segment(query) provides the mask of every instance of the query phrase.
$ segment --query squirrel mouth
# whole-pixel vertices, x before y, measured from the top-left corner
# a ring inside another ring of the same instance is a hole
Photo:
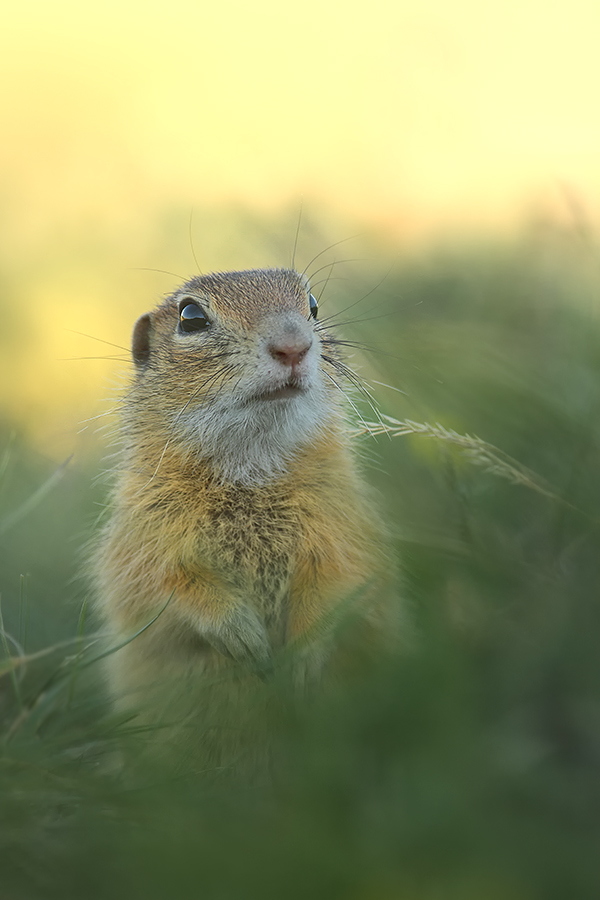
[[[305,392],[306,389],[298,382],[290,380],[287,384],[275,389],[263,392],[255,396],[253,399],[262,401],[263,400],[268,401],[286,399],[296,397]]]

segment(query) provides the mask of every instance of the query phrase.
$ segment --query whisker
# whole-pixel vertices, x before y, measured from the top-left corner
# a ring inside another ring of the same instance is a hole
[[[327,332],[324,332],[324,335],[321,339],[321,343],[325,345],[329,345],[337,347],[349,347],[353,349],[357,349],[370,352],[376,352],[376,348],[357,341],[347,340],[329,336]]]
[[[381,423],[381,418],[375,399],[369,390],[365,387],[364,380],[356,373],[342,362],[322,355],[322,358],[336,369],[339,373],[345,377],[364,395],[369,405],[377,418]]]
[[[407,392],[406,392],[392,385],[374,380],[373,379],[373,383],[385,387],[402,394],[408,397]]]
[[[241,382],[242,382],[243,378],[243,374],[242,374],[233,385],[231,388],[231,394],[233,395]]]
[[[355,239],[361,236],[361,233],[343,239],[333,243],[315,255],[307,265],[301,274],[301,275],[305,275],[307,271],[314,262],[323,255],[327,252],[335,247],[347,242]]]
[[[319,295],[317,303],[320,304],[321,300],[329,282],[330,278],[332,277],[333,267],[334,263],[332,263],[329,268],[328,275],[324,281],[324,285]]]
[[[336,361],[334,363],[341,375],[345,375],[366,398],[373,411],[378,418],[380,418],[379,411],[374,397],[367,387],[368,382],[343,363]]]
[[[129,348],[124,347],[115,343],[78,331],[71,329],[64,329],[66,332],[75,334],[94,340],[98,341],[121,350],[126,353],[130,353]]]
[[[182,408],[181,408],[173,421],[173,426],[177,423],[191,403],[198,395],[204,386],[212,381],[222,373],[222,369],[219,369],[199,385],[192,393]],[[156,467],[152,475],[146,484],[141,487],[140,492],[144,490],[149,486],[156,476],[159,470],[168,448],[171,443],[171,437],[169,437],[166,442]]]
[[[96,415],[88,417],[80,422],[80,424],[85,425],[97,420],[101,419],[106,418],[116,411],[110,408],[110,410],[106,410]]]
[[[392,272],[392,268],[390,268],[379,282],[364,295],[343,309],[322,321],[321,323],[331,321],[361,303],[377,290],[378,290]]]
[[[322,271],[330,267],[337,265],[350,263],[355,262],[363,262],[366,260],[363,258],[349,258],[347,259],[340,259],[324,265],[315,270],[309,277],[309,281],[317,274]]]
[[[151,267],[140,267],[130,267],[128,271],[146,271],[168,275],[177,279],[180,281],[187,281],[189,276],[184,276],[180,274],[169,271]]]
[[[398,356],[379,349],[377,344],[372,346],[367,344],[356,341],[340,339],[328,336],[326,331],[325,336],[321,338],[321,343],[327,345],[347,347],[365,352],[374,353],[396,360],[403,360],[405,357]]]
[[[328,281],[348,281],[351,279],[347,276],[331,276],[333,277],[324,278],[314,283],[311,282],[311,288],[313,291],[322,284],[327,284]],[[318,299],[320,300],[323,292],[321,292]]]
[[[222,388],[222,384],[213,394],[207,393],[207,395],[203,402],[204,407],[209,407],[215,404],[219,398]],[[235,372],[237,367],[234,365],[230,365],[221,368],[218,373],[221,376],[226,376]],[[230,390],[233,393],[242,379],[241,375]]]
[[[117,355],[111,355],[110,356],[84,357],[57,358],[57,361],[70,361],[93,360],[117,360],[121,361],[128,360],[129,356]]]
[[[218,351],[210,355],[204,355],[202,358],[202,362],[203,364],[217,360],[227,356],[231,355],[229,351],[223,350],[225,351]]]
[[[189,405],[191,401],[197,397],[200,391],[208,386],[220,377],[232,369],[232,366],[221,366],[200,384],[192,393],[173,421],[173,425],[177,423]],[[210,395],[209,397],[206,399],[210,399]]]
[[[327,370],[323,370],[324,373],[334,385],[342,394],[347,402],[348,402],[355,412],[359,420],[367,432],[372,435],[373,433],[371,429],[357,407],[348,395],[331,375]]]
[[[192,229],[194,209],[193,206],[190,210],[189,222],[188,227],[188,233],[190,245],[191,252],[195,263],[199,273],[203,274],[198,262],[195,251],[193,241],[193,233]]]
[[[386,318],[398,314],[401,310],[397,309],[377,316],[370,316],[360,319],[351,319],[344,322],[331,324],[327,324],[327,332],[335,328],[344,327],[348,325],[357,324],[368,322],[375,321],[381,318]],[[328,320],[322,320],[320,324],[322,324]]]
[[[291,269],[294,270],[295,268],[295,259],[301,224],[303,208],[303,199],[301,198],[300,202],[300,206],[294,241],[291,262]]]

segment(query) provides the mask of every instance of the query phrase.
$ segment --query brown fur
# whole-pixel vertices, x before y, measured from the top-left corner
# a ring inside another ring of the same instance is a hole
[[[296,448],[281,474],[251,486],[224,479],[217,459],[205,458],[177,423],[194,405],[208,402],[211,390],[234,391],[240,373],[218,369],[231,364],[259,337],[264,323],[291,309],[307,320],[307,285],[296,273],[281,269],[195,278],[137,323],[132,349],[137,368],[122,415],[122,445],[110,518],[95,556],[95,576],[101,608],[113,631],[122,639],[142,628],[167,603],[160,616],[145,632],[108,659],[111,689],[124,707],[147,700],[149,688],[171,681],[175,690],[191,675],[209,679],[235,671],[264,676],[273,658],[294,648],[300,680],[315,676],[338,655],[341,648],[332,619],[347,606],[366,645],[377,641],[389,626],[388,601],[383,599],[390,569],[377,510],[354,461],[337,386],[322,378],[327,414],[311,441]],[[220,324],[197,353],[192,340],[181,349],[172,336],[177,325],[179,297],[195,296]],[[328,336],[314,333],[323,351]]]

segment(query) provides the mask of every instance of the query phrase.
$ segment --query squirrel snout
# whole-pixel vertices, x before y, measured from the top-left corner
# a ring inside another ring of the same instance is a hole
[[[271,341],[268,346],[268,351],[273,358],[284,365],[293,368],[299,365],[312,345],[312,336],[293,336],[288,334],[280,339]]]

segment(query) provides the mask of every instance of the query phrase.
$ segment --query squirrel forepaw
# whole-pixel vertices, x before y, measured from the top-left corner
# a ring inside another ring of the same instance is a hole
[[[240,606],[230,610],[222,617],[220,622],[214,622],[210,624],[202,623],[201,630],[203,637],[221,654],[256,669],[260,673],[265,673],[270,670],[272,663],[272,656],[270,644],[265,627],[256,612],[247,606]]]

